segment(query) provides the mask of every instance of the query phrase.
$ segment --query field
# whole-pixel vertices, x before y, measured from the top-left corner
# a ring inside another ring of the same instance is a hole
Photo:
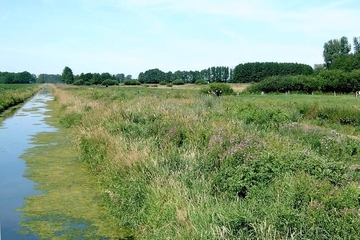
[[[1,112],[10,107],[18,104],[21,103],[30,97],[38,91],[40,86],[39,85],[31,84],[33,85],[27,84],[0,84],[0,112]]]
[[[359,239],[360,233],[360,138],[360,100],[351,95],[299,95],[295,94],[267,95],[238,95],[217,97],[200,94],[198,87],[128,87],[120,86],[104,88],[58,86],[52,86],[60,109],[60,123],[71,130],[79,159],[97,178],[103,192],[103,200],[110,213],[120,225],[132,229],[134,238],[143,239]]]

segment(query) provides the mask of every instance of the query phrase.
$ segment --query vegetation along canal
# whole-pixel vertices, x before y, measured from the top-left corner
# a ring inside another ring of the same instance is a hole
[[[76,159],[76,154],[67,131],[56,125],[56,103],[49,87],[45,87],[11,116],[0,124],[0,207],[1,239],[102,239],[121,238],[124,234],[111,219],[107,216],[105,208],[99,204],[102,193],[97,187],[96,180]]]

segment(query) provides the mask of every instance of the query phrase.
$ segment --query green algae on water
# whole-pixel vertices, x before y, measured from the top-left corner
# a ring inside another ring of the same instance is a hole
[[[21,224],[23,228],[21,234],[35,234],[42,239],[122,239],[130,236],[126,230],[118,225],[115,220],[110,216],[106,207],[101,204],[102,198],[102,192],[95,176],[90,173],[83,164],[77,161],[77,154],[71,140],[65,130],[60,129],[56,132],[44,133],[40,133],[33,137],[33,141],[34,147],[27,150],[22,157],[26,162],[27,166],[26,176],[37,183],[36,188],[42,192],[41,194],[27,197],[22,209],[17,210],[22,213],[23,220]]]

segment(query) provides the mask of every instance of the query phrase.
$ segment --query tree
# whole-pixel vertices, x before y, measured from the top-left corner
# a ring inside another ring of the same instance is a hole
[[[125,81],[125,74],[123,73],[119,73],[121,74],[116,74],[115,78],[116,76],[116,80],[119,80],[117,81],[121,83]]]
[[[125,80],[132,80],[132,75],[127,75],[125,78]]]
[[[36,78],[34,78],[34,76],[28,72],[27,71],[23,71],[25,72],[16,73],[14,78],[14,82],[12,83],[34,83],[36,82]]]
[[[59,74],[40,74],[37,79],[36,82],[39,83],[60,83],[61,81],[61,75]]]
[[[342,37],[340,40],[340,44],[341,48],[340,53],[342,55],[346,55],[350,53],[351,49],[351,44],[348,43],[348,39],[346,37]]]
[[[97,84],[101,84],[102,83],[100,74],[99,73],[95,73],[92,75],[92,79],[90,81],[91,83],[97,85]]]
[[[116,78],[109,73],[107,72],[103,73],[101,73],[100,78],[101,78],[101,82],[102,82],[108,79],[116,80]]]
[[[354,54],[360,53],[360,37],[356,38],[358,37],[354,37],[353,41],[354,45]]]
[[[66,66],[63,71],[62,74],[62,81],[67,84],[73,84],[74,80],[74,76],[72,70],[68,67]]]
[[[348,54],[351,50],[351,44],[348,43],[348,39],[346,37],[342,37],[340,40],[336,39],[331,40],[324,44],[324,48],[323,53],[324,61],[326,65],[327,68],[330,68],[335,59],[341,56]]]

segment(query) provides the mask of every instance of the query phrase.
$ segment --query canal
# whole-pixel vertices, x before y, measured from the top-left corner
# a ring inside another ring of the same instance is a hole
[[[57,130],[49,125],[44,121],[47,110],[47,102],[54,98],[48,88],[44,88],[28,101],[11,116],[3,120],[0,124],[0,211],[1,239],[38,239],[35,235],[31,234],[25,236],[20,234],[21,213],[15,210],[22,207],[25,197],[30,195],[39,194],[39,191],[35,190],[35,183],[24,176],[26,168],[25,162],[21,157],[25,150],[34,146],[30,139],[39,132],[53,132]]]
[[[61,105],[54,97],[49,85],[45,87],[13,113],[12,116],[0,120],[0,240],[39,239],[132,239],[128,229],[119,225],[115,218],[111,217],[108,209],[104,207],[102,200],[107,190],[101,188],[95,175],[89,171],[86,166],[77,160],[77,152],[69,130],[59,126]]]

